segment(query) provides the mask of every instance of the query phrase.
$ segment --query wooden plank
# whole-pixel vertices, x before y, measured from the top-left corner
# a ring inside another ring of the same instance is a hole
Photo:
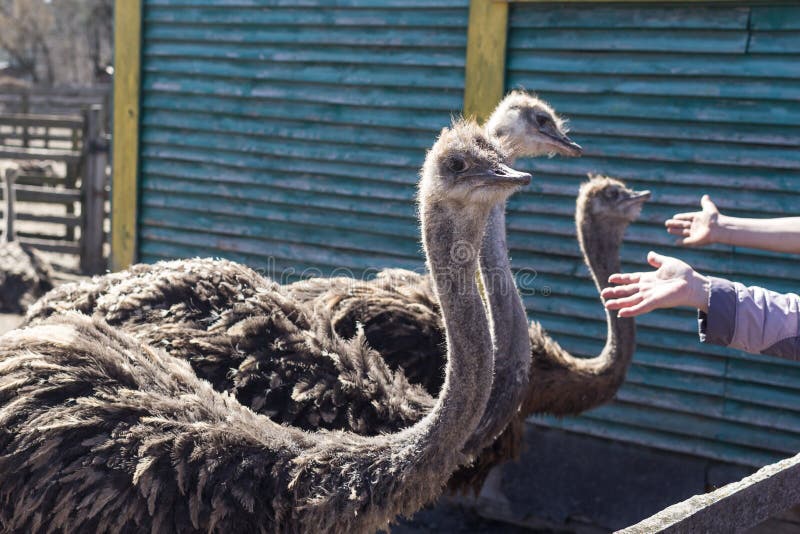
[[[639,534],[662,533],[668,534],[707,532],[741,532],[763,521],[800,503],[800,454],[767,466],[738,482],[732,483],[707,494],[696,495],[680,503],[675,504],[644,520],[617,532],[621,534]]]
[[[141,32],[142,0],[116,0],[115,19],[115,48],[114,111],[112,191],[112,238],[111,270],[121,270],[135,262],[137,243],[137,225],[140,93],[141,61]]]
[[[63,204],[67,202],[80,202],[81,198],[81,194],[79,190],[75,189],[54,189],[50,187],[24,186],[17,186],[15,189],[17,195],[17,199],[22,202],[31,202],[54,203]]]
[[[60,127],[73,129],[79,129],[83,127],[83,117],[75,115],[54,115],[32,114],[23,115],[21,114],[0,114],[0,125],[26,126],[37,127]]]
[[[100,106],[94,106],[87,112],[86,119],[87,159],[84,165],[84,175],[81,186],[82,190],[82,221],[80,241],[81,246],[80,261],[81,271],[85,274],[100,274],[106,270],[106,262],[104,256],[105,190],[107,179],[106,175],[107,157],[107,151],[101,148],[103,137],[103,126],[101,122],[101,114],[102,110]]]
[[[77,255],[81,251],[78,243],[72,242],[72,243],[54,239],[34,238],[20,236],[19,241],[23,244],[28,245],[42,251],[52,252]]]
[[[508,21],[508,8],[506,4],[489,0],[470,0],[470,5],[467,41],[464,100],[463,108],[465,116],[472,117],[479,121],[487,119],[496,105],[502,98],[504,92]]]
[[[78,215],[41,215],[29,213],[22,213],[16,212],[16,219],[19,221],[29,221],[41,223],[62,225],[69,226],[78,226],[81,221],[81,217]],[[3,210],[0,210],[0,216],[4,216]]]
[[[77,163],[81,157],[81,153],[76,151],[58,149],[11,147],[0,145],[0,159],[37,160],[56,160],[71,163]]]

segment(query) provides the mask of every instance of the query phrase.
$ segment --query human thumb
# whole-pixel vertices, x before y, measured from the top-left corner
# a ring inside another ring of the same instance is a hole
[[[653,267],[660,268],[664,262],[667,258],[651,250],[648,254],[647,259],[648,263]]]
[[[711,213],[719,213],[719,211],[715,204],[711,200],[709,195],[706,194],[701,197],[701,204],[703,211]]]

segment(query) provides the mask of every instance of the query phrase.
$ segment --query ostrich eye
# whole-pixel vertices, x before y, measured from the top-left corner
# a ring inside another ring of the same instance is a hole
[[[618,199],[620,194],[619,190],[615,189],[608,189],[605,194],[606,198],[610,199],[611,200],[616,200]]]
[[[450,157],[447,162],[447,166],[449,170],[455,173],[459,173],[463,172],[467,170],[468,166],[467,162],[462,158],[458,157]]]
[[[534,117],[537,124],[540,128],[549,128],[554,124],[552,119],[546,114],[536,113]]]

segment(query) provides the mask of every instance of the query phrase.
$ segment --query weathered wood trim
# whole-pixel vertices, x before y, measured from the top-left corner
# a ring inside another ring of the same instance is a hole
[[[680,503],[675,504],[636,524],[618,532],[620,534],[667,533],[671,534],[705,532],[740,532],[758,524],[770,517],[786,510],[800,503],[800,454],[790,458],[767,466],[740,481],[725,486],[713,492],[694,496]]]
[[[617,4],[624,3],[684,4],[707,4],[730,5],[796,5],[793,0],[491,0],[495,2],[508,4],[513,3],[563,4],[561,3],[573,4],[582,3],[586,4],[605,3],[613,3]]]
[[[475,118],[480,121],[487,119],[493,109],[502,98],[504,92],[508,21],[508,3],[490,0],[471,0],[469,14],[467,41],[464,104],[463,108],[465,116]]]
[[[127,267],[136,261],[137,235],[139,138],[139,108],[141,69],[141,33],[142,5],[141,0],[115,0],[115,58],[112,193],[111,239],[111,269],[116,271]]]

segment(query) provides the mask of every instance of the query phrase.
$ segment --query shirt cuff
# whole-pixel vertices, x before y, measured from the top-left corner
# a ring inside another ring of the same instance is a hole
[[[730,344],[734,337],[737,302],[736,290],[733,283],[725,279],[710,277],[708,312],[698,311],[698,325],[700,342],[726,346]]]

